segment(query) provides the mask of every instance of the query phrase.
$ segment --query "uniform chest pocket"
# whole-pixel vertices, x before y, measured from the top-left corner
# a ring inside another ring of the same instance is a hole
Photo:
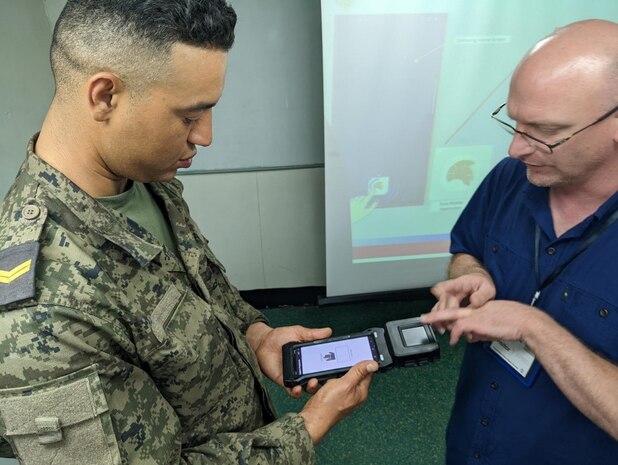
[[[172,283],[151,312],[149,320],[149,327],[150,331],[143,347],[143,357],[155,372],[162,370],[166,372],[192,364],[197,360],[198,355],[193,343],[189,329],[197,324],[196,316],[187,305],[187,290],[182,291]]]
[[[493,278],[498,294],[496,298],[510,300],[521,300],[523,295],[526,299],[531,298],[536,289],[536,285],[533,272],[534,266],[533,258],[523,251],[504,243],[497,239],[487,235],[483,253],[483,263]]]
[[[152,375],[161,381],[172,376],[177,382],[184,376],[191,377],[195,375],[194,371],[196,366],[206,367],[213,363],[213,357],[220,352],[227,337],[222,327],[218,323],[211,306],[189,289],[171,285],[153,310],[150,317],[150,342],[143,357],[150,367]]]
[[[220,397],[203,396],[205,392],[232,392],[239,383],[236,355],[231,349],[225,329],[218,322],[210,305],[189,289],[182,293],[172,286],[153,310],[151,318],[152,334],[151,339],[155,339],[156,346],[143,357],[149,368],[149,372],[160,391],[181,418],[192,418],[198,405],[202,411],[210,411],[218,406]]]
[[[108,405],[94,365],[69,375],[49,382],[24,388],[0,390],[0,432],[9,442],[20,463],[26,465],[120,465],[121,459],[108,410]]]

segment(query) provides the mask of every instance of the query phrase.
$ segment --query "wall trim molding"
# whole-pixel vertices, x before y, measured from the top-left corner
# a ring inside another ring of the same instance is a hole
[[[266,308],[290,306],[317,305],[321,307],[349,303],[378,301],[382,302],[391,301],[408,301],[430,299],[434,298],[430,292],[430,288],[424,288],[370,293],[330,297],[326,297],[326,287],[322,286],[307,287],[263,289],[240,291],[241,297],[256,308]]]
[[[324,169],[324,163],[320,163],[318,164],[292,165],[269,167],[253,167],[243,168],[211,169],[198,169],[179,172],[176,174],[180,177],[184,176],[199,175],[222,174],[240,173],[263,172],[289,170],[318,169]]]

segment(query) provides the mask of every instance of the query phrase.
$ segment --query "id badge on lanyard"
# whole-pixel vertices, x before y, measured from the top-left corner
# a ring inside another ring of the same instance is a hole
[[[536,359],[534,354],[523,341],[494,341],[489,344],[488,349],[508,371],[512,374],[523,384],[527,387],[531,386],[540,370],[540,364]],[[533,306],[540,295],[540,291],[537,291],[530,305]]]
[[[525,386],[530,387],[536,378],[540,370],[540,364],[536,359],[534,354],[523,341],[494,341],[490,344],[485,346],[498,360],[510,372]],[[597,225],[575,253],[541,282],[539,258],[540,250],[540,228],[537,223],[535,230],[535,272],[538,288],[529,305],[534,307],[540,296],[542,290],[552,283],[561,272],[578,256],[583,252],[610,226],[618,219],[618,209]]]

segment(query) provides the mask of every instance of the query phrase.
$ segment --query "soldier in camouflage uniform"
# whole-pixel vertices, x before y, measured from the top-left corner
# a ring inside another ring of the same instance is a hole
[[[177,169],[189,166],[197,145],[211,144],[211,113],[222,92],[227,52],[232,45],[235,13],[223,0],[69,0],[56,26],[52,46],[52,65],[57,91],[40,134],[31,139],[26,160],[4,202],[0,219],[0,456],[18,458],[22,464],[175,464],[182,463],[303,464],[315,462],[313,447],[330,428],[366,399],[371,373],[377,369],[375,362],[364,362],[318,390],[316,379],[307,388],[313,395],[299,414],[288,414],[276,420],[262,380],[262,373],[282,385],[281,350],[283,343],[329,336],[329,329],[269,328],[263,315],[242,300],[195,225],[182,198],[182,184],[174,179]],[[298,398],[300,387],[289,391]]]

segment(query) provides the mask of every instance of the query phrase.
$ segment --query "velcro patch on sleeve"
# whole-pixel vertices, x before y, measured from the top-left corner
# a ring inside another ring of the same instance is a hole
[[[40,246],[38,242],[31,241],[23,244],[17,245],[0,252],[0,305],[4,305],[35,297],[35,268]]]

